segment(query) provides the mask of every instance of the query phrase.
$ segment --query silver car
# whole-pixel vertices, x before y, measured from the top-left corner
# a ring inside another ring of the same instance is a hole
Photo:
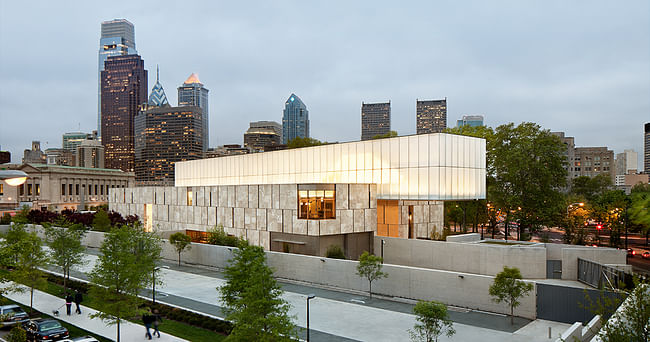
[[[0,322],[0,326],[1,328],[13,326],[17,324],[21,324],[29,320],[28,315],[20,306],[16,305],[5,305],[0,307],[0,314],[2,318],[2,322]]]

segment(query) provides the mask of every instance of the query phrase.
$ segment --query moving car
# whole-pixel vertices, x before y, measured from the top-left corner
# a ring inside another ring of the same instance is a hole
[[[52,319],[36,319],[26,322],[23,326],[27,336],[27,340],[32,341],[59,341],[69,337],[69,333],[67,329],[61,325],[59,321]]]
[[[21,324],[29,320],[27,314],[20,306],[16,305],[4,305],[0,307],[0,314],[3,315],[3,320],[0,324],[1,328],[13,326],[17,324]]]
[[[650,252],[646,251],[645,250],[642,254],[642,258],[645,259],[650,259]]]
[[[636,253],[634,249],[630,248],[628,248],[627,251],[627,257],[634,257],[634,256]]]

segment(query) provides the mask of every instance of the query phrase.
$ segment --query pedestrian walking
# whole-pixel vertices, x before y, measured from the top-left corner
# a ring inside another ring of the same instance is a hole
[[[153,322],[153,326],[154,330],[153,335],[157,335],[158,338],[162,337],[159,331],[159,324],[162,323],[162,319],[158,310],[159,309],[154,309],[153,312],[154,321]]]
[[[71,308],[73,300],[73,298],[71,294],[67,292],[65,298],[66,312],[69,317],[71,314]]]
[[[145,324],[146,332],[145,336],[148,340],[152,340],[152,336],[150,332],[154,318],[151,313],[150,309],[148,307],[147,312],[143,313],[142,319],[144,326]]]
[[[81,314],[80,305],[83,300],[83,296],[81,292],[78,290],[76,290],[74,298],[74,302],[76,305],[76,312],[77,314]]]

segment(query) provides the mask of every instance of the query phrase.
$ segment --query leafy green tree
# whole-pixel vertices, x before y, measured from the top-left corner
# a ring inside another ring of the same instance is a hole
[[[437,342],[439,336],[444,335],[450,337],[454,335],[456,331],[453,327],[453,323],[449,318],[447,307],[442,303],[435,301],[418,301],[413,310],[416,316],[416,323],[413,329],[409,329],[409,333],[412,341]]]
[[[631,203],[629,211],[630,218],[633,223],[639,226],[641,232],[646,238],[646,247],[648,244],[648,238],[650,234],[650,186],[646,187],[635,186],[632,190],[631,197]]]
[[[526,229],[536,229],[543,225],[554,225],[561,221],[564,216],[564,197],[560,190],[566,184],[566,157],[562,154],[566,148],[559,138],[553,135],[547,130],[543,130],[537,125],[533,123],[523,123],[517,126],[512,123],[496,127],[491,146],[491,159],[492,165],[488,164],[488,174],[495,179],[491,187],[491,202],[495,202],[506,214],[506,223],[516,219],[519,223],[519,239]]]
[[[46,286],[47,282],[44,273],[41,269],[47,265],[48,261],[47,255],[43,248],[43,241],[37,236],[36,232],[30,232],[21,241],[17,243],[18,257],[18,262],[16,267],[11,276],[12,280],[29,288],[30,294],[30,315],[33,311],[33,294],[36,287]]]
[[[600,174],[594,177],[580,176],[572,179],[571,190],[572,193],[578,196],[583,197],[589,202],[594,201],[599,196],[608,190],[612,188],[612,181],[610,176],[605,174]]]
[[[366,278],[369,282],[369,293],[371,299],[372,297],[372,282],[375,280],[387,277],[389,275],[382,271],[383,265],[383,259],[379,257],[364,251],[360,257],[357,267],[357,275],[363,278]]]
[[[63,272],[64,287],[67,291],[67,282],[69,279],[71,269],[75,267],[83,264],[85,248],[81,243],[82,239],[85,234],[85,230],[72,228],[63,228],[48,226],[44,226],[46,241],[50,249],[49,256],[53,263],[61,268]]]
[[[23,328],[19,326],[15,326],[15,327],[11,329],[9,333],[5,338],[7,342],[25,342],[27,341],[27,337],[26,332]]]
[[[173,245],[176,250],[178,254],[178,265],[181,266],[181,253],[185,250],[191,249],[191,237],[185,234],[180,232],[176,232],[169,237],[169,242]]]
[[[382,139],[386,138],[397,137],[398,135],[399,134],[395,131],[391,131],[385,134],[381,134],[373,136],[371,139]]]
[[[18,256],[21,247],[20,243],[25,240],[29,233],[25,229],[25,225],[20,223],[11,226],[5,234],[2,235],[3,239],[0,243],[2,247],[2,256],[3,266],[7,267],[11,267],[15,266],[18,262]]]
[[[520,298],[524,296],[529,292],[533,290],[533,284],[527,283],[521,281],[522,277],[519,269],[515,267],[511,268],[504,266],[503,271],[497,274],[493,283],[489,289],[489,294],[495,298],[491,299],[497,303],[505,302],[509,306],[510,310],[511,324],[514,324],[514,308],[518,307],[521,303]]]
[[[24,205],[19,212],[14,215],[12,219],[12,222],[25,224],[30,223],[28,216],[31,209],[28,206]]]
[[[102,232],[107,232],[110,230],[111,226],[111,221],[108,214],[105,210],[101,209],[95,213],[92,224],[94,230]]]
[[[329,144],[326,142],[322,142],[316,139],[307,137],[297,137],[295,138],[290,140],[287,144],[287,148],[290,149],[306,147],[314,146],[318,146],[326,144]]]
[[[233,323],[233,329],[228,339],[234,341],[293,341],[297,340],[296,328],[289,314],[290,305],[282,298],[282,290],[273,277],[273,270],[266,265],[266,256],[263,249],[258,246],[252,246],[244,243],[238,249],[234,250],[234,255],[229,265],[224,272],[226,284],[218,289],[221,293],[221,298],[225,305],[226,318]]]
[[[603,326],[599,333],[601,340],[605,342],[630,341],[650,341],[650,286],[647,284],[637,284],[629,294],[626,301],[621,305],[614,316],[606,323]]]
[[[153,284],[152,270],[157,273],[156,262],[160,260],[161,246],[160,239],[151,232],[146,232],[136,224],[112,229],[106,236],[100,248],[100,254],[94,267],[89,276],[91,281],[90,295],[103,310],[90,316],[94,318],[99,318],[111,325],[116,325],[117,331],[117,341],[120,341],[120,324],[123,320],[139,316],[140,312],[139,307],[142,301],[137,296],[139,291]]]

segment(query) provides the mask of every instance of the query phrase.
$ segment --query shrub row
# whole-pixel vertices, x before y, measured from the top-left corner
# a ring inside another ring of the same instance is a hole
[[[35,209],[29,209],[26,207],[14,216],[13,221],[19,223],[29,223],[33,224],[54,223],[58,226],[65,227],[75,224],[80,224],[86,227],[91,227],[93,223],[96,213],[89,212],[83,213],[67,209],[63,210],[59,213],[47,210]],[[139,217],[136,215],[130,215],[123,217],[120,213],[113,211],[107,212],[112,227],[118,227],[124,225],[129,225],[139,221]]]

